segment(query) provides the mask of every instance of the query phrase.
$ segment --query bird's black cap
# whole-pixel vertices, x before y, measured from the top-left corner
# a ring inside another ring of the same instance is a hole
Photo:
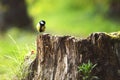
[[[39,22],[40,26],[43,26],[47,23],[43,20],[42,20]]]

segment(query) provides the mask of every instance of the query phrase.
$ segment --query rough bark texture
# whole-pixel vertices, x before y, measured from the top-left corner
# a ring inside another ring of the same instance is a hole
[[[28,76],[28,80],[82,80],[81,75],[78,71],[78,66],[82,64],[83,62],[87,62],[89,59],[93,64],[97,64],[97,65],[91,73],[99,77],[99,80],[120,80],[120,34],[118,33],[107,34],[105,33],[94,33],[85,39],[77,39],[73,37],[69,36],[52,36],[48,34],[38,35],[37,40],[37,55],[35,61],[32,63],[31,68],[32,66],[32,71]]]

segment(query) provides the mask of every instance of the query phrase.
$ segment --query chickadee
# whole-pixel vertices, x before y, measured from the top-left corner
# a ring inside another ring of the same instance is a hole
[[[38,32],[44,32],[46,27],[45,26],[46,22],[43,20],[41,20],[37,25],[36,27]]]

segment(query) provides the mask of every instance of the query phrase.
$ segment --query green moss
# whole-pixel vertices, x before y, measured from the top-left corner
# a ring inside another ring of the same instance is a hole
[[[105,34],[109,36],[112,40],[119,41],[120,41],[120,31],[118,32],[106,33]]]

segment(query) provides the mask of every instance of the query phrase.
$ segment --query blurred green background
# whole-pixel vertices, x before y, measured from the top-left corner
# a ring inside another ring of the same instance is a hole
[[[114,21],[113,21],[109,18],[113,16],[109,15],[111,14],[110,9],[110,1],[106,0],[92,0],[88,1],[82,0],[73,0],[75,1],[69,0],[65,0],[67,1],[61,0],[44,0],[36,1],[38,0],[33,0],[33,3],[31,0],[27,0],[28,4],[27,5],[31,7],[28,7],[28,11],[30,15],[34,18],[34,25],[41,19],[42,19],[46,20],[47,24],[46,26],[47,26],[46,32],[51,33],[59,34],[63,34],[79,36],[86,36],[91,33],[94,32],[107,32],[118,31],[120,29],[119,27],[120,25]]]
[[[36,44],[35,46],[36,37],[38,33],[35,27],[37,23],[41,20],[45,20],[46,22],[46,33],[49,33],[53,35],[70,35],[80,37],[82,38],[87,36],[91,33],[96,32],[112,32],[119,31],[120,27],[120,1],[118,0],[87,0],[89,1],[83,0],[1,0],[0,3],[0,77],[4,80],[13,80],[11,79],[15,76],[14,74],[16,70],[20,67],[13,61],[19,58],[21,62],[21,56],[23,59],[23,55],[25,55],[30,52],[28,51],[35,50],[36,50]],[[19,47],[21,49],[18,49],[18,45]]]

